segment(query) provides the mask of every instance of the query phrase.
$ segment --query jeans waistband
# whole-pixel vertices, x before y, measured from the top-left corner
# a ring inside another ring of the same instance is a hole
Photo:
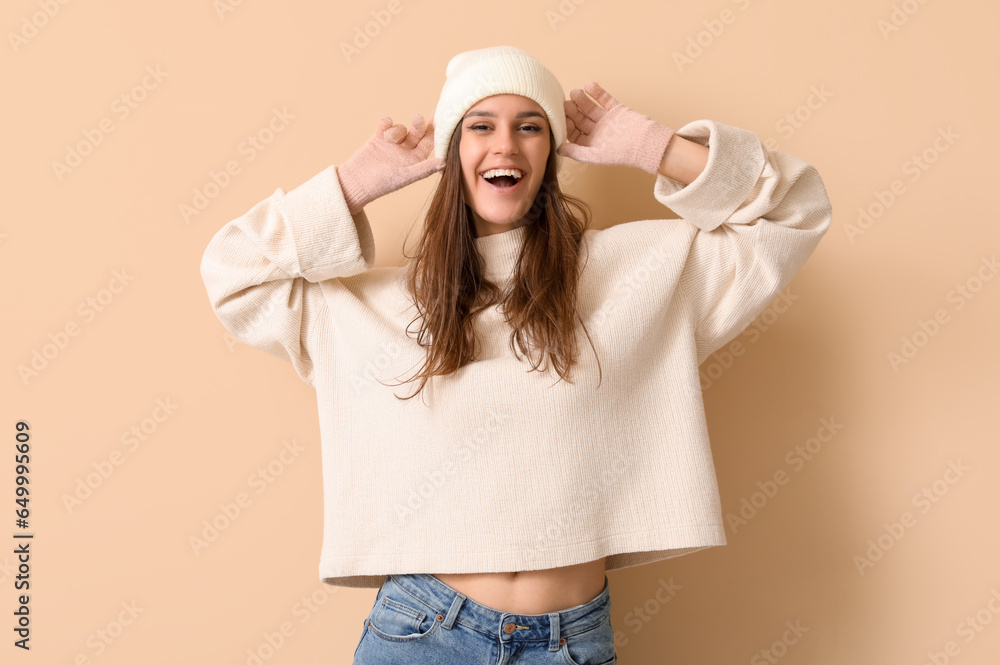
[[[610,614],[610,596],[607,576],[605,576],[603,589],[596,597],[585,603],[560,611],[541,614],[521,614],[501,611],[476,602],[430,574],[389,574],[386,580],[399,586],[426,604],[437,609],[443,616],[443,626],[450,629],[460,615],[463,623],[484,633],[497,636],[503,641],[532,641],[547,640],[554,646],[558,646],[561,637],[567,637],[592,629],[607,619]]]

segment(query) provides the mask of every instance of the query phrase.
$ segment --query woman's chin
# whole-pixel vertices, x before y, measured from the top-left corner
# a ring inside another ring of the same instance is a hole
[[[485,214],[478,212],[479,217],[484,222],[496,226],[513,226],[520,222],[525,215],[518,210],[511,212],[498,212],[494,213],[488,212]]]

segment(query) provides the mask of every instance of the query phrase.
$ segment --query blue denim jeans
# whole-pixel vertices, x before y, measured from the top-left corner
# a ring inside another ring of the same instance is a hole
[[[354,655],[354,665],[453,665],[617,665],[610,614],[610,597],[607,577],[602,591],[590,601],[561,611],[542,614],[518,614],[501,611],[476,602],[430,574],[389,575],[379,590]]]

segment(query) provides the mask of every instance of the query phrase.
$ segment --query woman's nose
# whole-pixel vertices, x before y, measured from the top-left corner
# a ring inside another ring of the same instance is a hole
[[[494,133],[494,137],[492,148],[494,152],[506,154],[508,153],[517,152],[517,143],[515,137],[509,132],[504,130],[500,130]]]

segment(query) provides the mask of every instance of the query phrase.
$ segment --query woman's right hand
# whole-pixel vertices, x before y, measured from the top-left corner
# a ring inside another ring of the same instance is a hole
[[[403,124],[392,124],[392,119],[387,116],[381,119],[375,132],[358,151],[336,169],[343,193],[351,213],[355,214],[369,203],[382,196],[444,169],[445,160],[427,154],[434,141],[433,123],[427,123],[419,113],[413,116],[412,129],[408,132]]]

